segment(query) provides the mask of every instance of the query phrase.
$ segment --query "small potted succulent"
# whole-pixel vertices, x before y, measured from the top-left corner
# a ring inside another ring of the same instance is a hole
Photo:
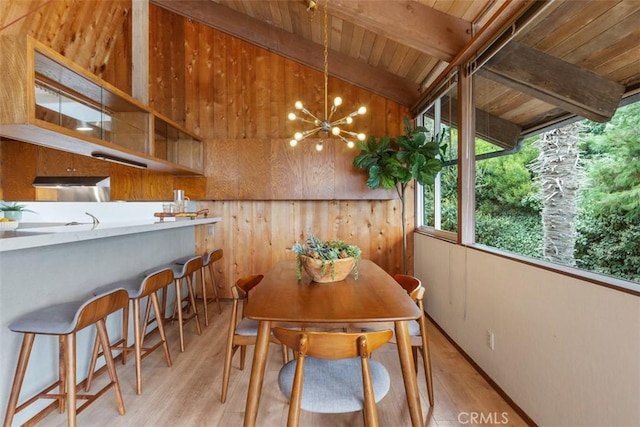
[[[18,221],[22,220],[22,212],[28,212],[35,213],[34,211],[27,209],[25,205],[20,205],[14,202],[12,203],[4,203],[0,204],[0,211],[2,211],[5,218],[9,220]]]
[[[340,240],[336,240],[324,241],[313,235],[309,235],[304,244],[297,242],[292,246],[292,251],[296,254],[297,268],[297,276],[298,280],[302,280],[302,269],[304,268],[315,282],[324,283],[344,280],[352,270],[354,273],[354,278],[358,279],[358,262],[361,256],[361,250],[358,246],[346,243]]]

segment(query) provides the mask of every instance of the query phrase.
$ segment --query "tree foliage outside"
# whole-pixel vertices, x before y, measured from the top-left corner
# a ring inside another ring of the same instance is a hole
[[[640,102],[619,109],[601,133],[588,134],[582,145],[587,182],[582,192],[581,208],[577,226],[578,230],[578,240],[576,246],[576,256],[578,267],[634,281],[640,283]]]
[[[563,208],[558,209],[556,220],[568,222],[575,235],[575,248],[570,249],[574,256],[564,260],[552,259],[557,262],[640,283],[640,128],[640,102],[620,108],[611,121],[603,125],[585,120],[580,123],[581,131],[578,151],[583,169],[570,172],[582,175],[572,177],[575,182],[577,215]],[[537,136],[524,141],[518,154],[501,156],[476,162],[476,242],[535,258],[545,259],[545,234],[543,230],[543,181],[539,179],[539,156],[544,155],[536,147]],[[489,143],[477,139],[477,152],[488,152]],[[442,199],[442,209],[446,210],[453,204],[450,200]],[[558,242],[563,237],[555,237]]]

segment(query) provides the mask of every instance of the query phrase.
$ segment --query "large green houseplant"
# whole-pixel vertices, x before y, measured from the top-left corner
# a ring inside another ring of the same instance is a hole
[[[380,187],[387,189],[395,188],[401,201],[402,228],[403,242],[403,272],[407,274],[406,257],[407,248],[406,225],[406,190],[413,179],[422,185],[433,185],[435,178],[444,165],[442,159],[446,148],[442,135],[434,135],[427,140],[427,129],[421,126],[414,128],[410,120],[404,116],[405,134],[392,138],[385,136],[378,138],[370,136],[367,141],[358,144],[360,152],[353,160],[353,165],[368,172],[367,186],[371,189],[376,189]]]

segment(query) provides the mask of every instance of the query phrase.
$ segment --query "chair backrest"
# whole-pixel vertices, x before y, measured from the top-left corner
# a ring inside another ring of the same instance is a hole
[[[237,280],[235,285],[231,287],[231,291],[233,298],[233,303],[230,318],[230,331],[235,331],[235,326],[238,320],[238,305],[240,300],[248,299],[248,294],[250,290],[260,283],[264,276],[262,275],[252,275],[250,276],[243,277]],[[244,304],[242,307],[242,316],[244,316]]]
[[[96,296],[88,300],[81,306],[76,314],[76,322],[75,331],[78,331],[94,323],[112,313],[127,306],[129,299],[129,293],[124,289],[118,289]]]
[[[421,302],[424,296],[425,289],[422,285],[420,280],[413,276],[401,274],[397,274],[393,277],[399,285],[406,291],[413,300],[417,302]]]
[[[235,284],[231,289],[234,300],[247,298],[250,290],[260,283],[264,276],[262,275],[252,275],[238,279]]]
[[[223,250],[221,249],[215,249],[205,254],[204,259],[205,265],[209,265],[209,264],[219,260],[223,257]]]
[[[194,256],[196,257],[192,258],[186,262],[183,268],[184,275],[185,277],[189,277],[195,272],[202,268],[203,264],[203,260],[201,256]]]
[[[169,268],[165,268],[149,275],[144,278],[141,285],[142,289],[140,295],[142,297],[146,296],[166,287],[172,283],[174,279],[174,275],[173,270]]]
[[[357,332],[353,333],[337,332],[310,332],[274,327],[272,331],[275,337],[282,343],[291,348],[301,357],[310,356],[325,359],[343,359],[359,356],[363,358],[368,358],[372,352],[387,343],[391,338],[393,334],[391,330],[386,330],[370,332]]]

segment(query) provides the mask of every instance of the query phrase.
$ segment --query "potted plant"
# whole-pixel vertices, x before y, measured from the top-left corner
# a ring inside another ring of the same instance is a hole
[[[414,129],[409,119],[404,116],[405,134],[391,139],[387,136],[377,138],[371,135],[366,142],[360,142],[357,147],[362,151],[354,158],[353,165],[368,172],[367,186],[371,189],[376,189],[381,186],[386,189],[395,188],[401,201],[402,228],[403,242],[403,272],[407,274],[406,257],[407,246],[406,233],[406,214],[405,210],[406,190],[413,179],[422,185],[433,185],[435,178],[443,166],[443,155],[446,150],[446,145],[442,143],[443,135],[433,135],[431,139],[427,140],[427,129],[421,126]]]
[[[28,212],[35,213],[34,211],[27,209],[25,205],[20,205],[14,202],[8,204],[3,202],[0,206],[0,209],[3,213],[4,217],[10,220],[19,221],[22,219],[22,212]]]
[[[298,280],[302,280],[302,269],[304,268],[314,281],[323,283],[344,280],[352,270],[354,273],[354,278],[358,279],[358,262],[361,256],[361,249],[356,245],[346,243],[341,240],[336,240],[324,241],[313,235],[309,235],[304,244],[296,241],[292,247],[292,251],[296,254],[297,268],[297,276]]]

